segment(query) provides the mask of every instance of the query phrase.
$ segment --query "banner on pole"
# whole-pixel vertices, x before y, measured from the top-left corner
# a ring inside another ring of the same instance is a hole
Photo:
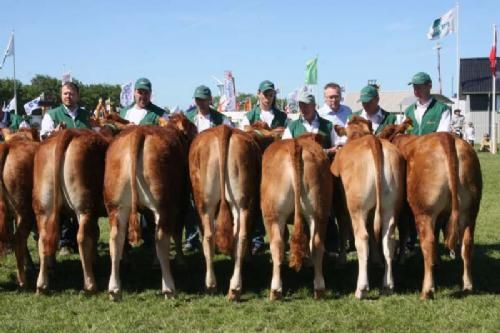
[[[427,34],[428,39],[433,40],[442,38],[455,31],[455,16],[456,18],[455,7],[439,18],[435,19],[432,24]]]
[[[317,62],[318,58],[316,56],[316,58],[309,60],[306,64],[305,80],[305,84],[309,85],[313,85],[317,84],[318,78]]]
[[[121,86],[120,101],[121,106],[123,107],[127,107],[133,103],[134,101],[133,91],[132,86],[132,82],[127,83]]]
[[[0,68],[1,70],[4,65],[6,60],[6,58],[10,56],[14,56],[15,49],[14,42],[14,33],[12,33],[7,46],[3,59],[0,65]]]
[[[39,96],[31,101],[25,104],[24,103],[24,108],[27,115],[31,115],[33,111],[39,108],[40,108],[39,103],[41,99],[41,96]]]

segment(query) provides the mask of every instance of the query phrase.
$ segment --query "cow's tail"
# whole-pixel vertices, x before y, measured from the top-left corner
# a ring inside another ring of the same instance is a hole
[[[5,162],[9,150],[7,144],[0,145],[0,256],[4,255],[8,249],[12,241],[13,237],[13,230],[9,224],[8,213],[8,205],[7,201],[5,185],[3,179],[3,174]]]
[[[446,238],[446,245],[450,251],[454,251],[459,235],[459,230],[458,226],[459,214],[458,187],[458,179],[459,169],[458,160],[454,137],[450,134],[441,136],[444,149],[450,153],[446,154],[448,170],[448,181],[451,198],[451,212],[447,227]]]
[[[63,192],[61,181],[63,178],[63,167],[66,151],[73,138],[78,135],[76,132],[68,130],[62,130],[55,144],[54,155],[53,192],[53,202],[51,215],[46,226],[47,242],[49,253],[53,253],[56,249],[56,240],[59,235],[59,213],[61,205],[61,195]]]
[[[381,214],[382,196],[382,186],[383,168],[384,170],[383,161],[383,150],[382,145],[380,140],[373,135],[371,135],[369,141],[370,149],[371,149],[375,165],[375,173],[376,205],[374,217],[374,224],[373,224],[375,240],[379,243],[381,236],[381,230],[382,218]]]
[[[135,130],[131,133],[130,168],[130,180],[131,202],[131,208],[128,225],[128,236],[129,242],[133,245],[137,245],[141,238],[141,232],[138,213],[138,197],[137,166],[139,158],[139,153],[144,142],[145,138],[144,134],[140,130]]]
[[[219,146],[219,163],[220,185],[220,203],[215,230],[216,228],[215,238],[218,249],[223,253],[230,254],[233,246],[233,232],[232,215],[227,201],[225,197],[225,187],[226,169],[229,146],[229,143],[232,132],[231,128],[227,126],[222,126],[221,136],[218,138]]]
[[[294,203],[294,220],[293,231],[291,236],[289,266],[297,271],[299,271],[302,265],[302,261],[308,250],[307,245],[307,237],[304,232],[303,222],[301,212],[301,205],[300,200],[301,196],[302,160],[302,147],[296,140],[292,140],[293,145],[290,152],[292,160],[293,172]]]

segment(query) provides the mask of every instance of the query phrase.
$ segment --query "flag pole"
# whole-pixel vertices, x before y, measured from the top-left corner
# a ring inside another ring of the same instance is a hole
[[[497,140],[496,129],[496,74],[494,71],[492,74],[492,104],[491,111],[492,109],[491,122],[491,137],[492,139],[491,144],[491,148],[490,150],[492,154],[496,154],[496,144]],[[493,24],[493,45],[497,46],[496,45],[496,26],[497,25]],[[495,70],[496,72],[496,67]]]
[[[459,108],[460,84],[460,63],[459,42],[459,4],[457,0],[456,7],[456,108]]]
[[[17,100],[17,91],[16,74],[15,57],[16,53],[15,50],[15,46],[14,29],[12,32],[12,40],[13,46],[12,44],[13,50],[13,70],[14,88],[14,96],[15,104],[14,106],[15,114],[18,115]]]

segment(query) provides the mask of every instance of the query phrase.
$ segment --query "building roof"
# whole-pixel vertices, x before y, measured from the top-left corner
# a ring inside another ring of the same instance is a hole
[[[462,58],[460,62],[460,95],[469,94],[489,94],[492,90],[492,74],[491,72],[489,58]],[[499,84],[498,83],[495,91],[500,92]],[[497,57],[497,64],[500,63]]]
[[[379,105],[385,110],[389,112],[396,112],[394,113],[402,112],[411,104],[415,103],[416,99],[412,91],[379,91],[380,100]],[[354,93],[349,93],[345,95],[343,103],[348,106],[354,111],[361,110],[362,106],[360,102],[358,102],[359,96],[359,91]],[[431,95],[438,100],[446,104],[451,104],[454,102],[445,96],[436,93]]]

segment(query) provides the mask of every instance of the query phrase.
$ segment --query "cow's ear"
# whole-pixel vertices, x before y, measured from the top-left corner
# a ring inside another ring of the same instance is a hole
[[[346,134],[346,132],[345,127],[343,127],[339,125],[334,125],[334,129],[337,134],[337,135],[341,136],[345,136]]]

